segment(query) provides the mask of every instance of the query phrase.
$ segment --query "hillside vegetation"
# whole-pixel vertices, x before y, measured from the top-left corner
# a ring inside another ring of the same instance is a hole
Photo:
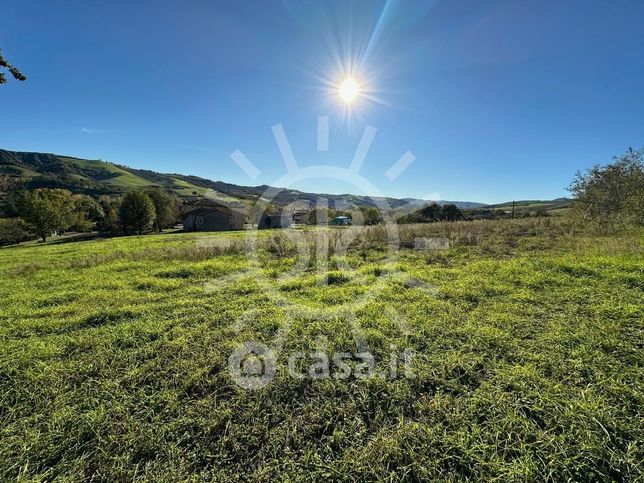
[[[0,307],[0,479],[150,481],[257,479],[261,481],[351,479],[543,481],[636,481],[642,479],[644,427],[640,412],[644,402],[642,299],[644,287],[642,229],[608,237],[581,233],[554,219],[535,219],[400,225],[401,250],[391,258],[383,226],[362,228],[346,253],[331,250],[324,266],[316,258],[295,271],[302,245],[314,249],[324,239],[332,246],[354,228],[261,232],[250,254],[246,242],[247,232],[220,234],[167,234],[1,249]],[[292,379],[285,370],[287,353],[325,348],[330,351],[356,352],[355,326],[382,367],[392,347],[413,349],[413,378]],[[241,343],[251,340],[272,344],[279,329],[288,325],[275,379],[266,388],[250,392],[236,385],[228,370],[228,356]],[[417,237],[444,237],[450,240],[449,250],[412,250]],[[374,286],[380,287],[376,297],[363,296]]]
[[[156,187],[164,188],[182,197],[190,197],[195,193],[201,197],[207,192],[209,198],[247,203],[255,201],[270,188],[266,184],[254,187],[237,185],[220,181],[213,181],[195,176],[179,174],[163,174],[148,170],[137,169],[100,160],[88,160],[51,154],[8,151],[0,149],[0,203],[9,191],[23,187],[28,189],[41,188],[61,188],[68,189],[74,193],[118,195],[135,188]],[[322,196],[330,201],[342,201],[354,206],[375,206],[376,202],[372,197],[347,194],[341,195],[308,193],[292,189],[281,189],[270,202],[281,207],[299,200],[315,204]],[[383,198],[391,208],[398,208],[402,206],[419,207],[427,201],[408,198],[404,199]],[[474,208],[483,204],[463,201],[450,202],[441,200],[441,203],[453,203],[462,208]]]
[[[546,213],[550,215],[554,215],[562,213],[571,206],[573,200],[566,198],[559,198],[552,200],[519,200],[514,202],[515,215],[519,216],[526,213],[535,212],[539,212]],[[506,203],[487,205],[485,209],[499,210],[505,212],[511,212],[513,208],[513,202],[506,202]]]
[[[8,177],[13,178],[15,183],[24,183],[28,188],[47,187],[65,188],[75,192],[81,192],[87,194],[121,194],[130,189],[135,188],[158,186],[166,188],[188,196],[194,191],[203,194],[205,188],[187,182],[171,175],[161,175],[151,172],[133,169],[100,160],[88,160],[51,154],[15,152],[0,150],[0,172]]]

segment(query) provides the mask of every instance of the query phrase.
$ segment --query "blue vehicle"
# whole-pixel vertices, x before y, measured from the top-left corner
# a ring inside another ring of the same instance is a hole
[[[352,219],[346,216],[337,216],[331,221],[332,225],[343,226],[347,226],[351,225]]]

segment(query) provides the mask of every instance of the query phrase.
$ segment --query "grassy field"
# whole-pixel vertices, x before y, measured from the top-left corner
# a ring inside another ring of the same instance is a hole
[[[0,249],[0,421],[0,480],[176,481],[181,480],[358,480],[479,479],[505,481],[641,481],[644,391],[642,305],[644,284],[641,230],[612,236],[582,234],[548,218],[400,226],[400,250],[388,249],[382,227],[360,232],[347,251],[317,249],[358,233],[349,230],[265,231],[258,234],[255,245],[247,243],[244,232],[224,234],[170,234]],[[356,352],[356,336],[374,355],[378,369],[387,366],[392,348],[413,350],[412,377],[293,379],[285,368],[287,355],[297,351]],[[271,344],[282,334],[276,378],[262,390],[246,390],[237,385],[228,371],[228,357],[242,342],[255,341]],[[411,249],[417,237],[447,237],[450,249],[424,251]]]

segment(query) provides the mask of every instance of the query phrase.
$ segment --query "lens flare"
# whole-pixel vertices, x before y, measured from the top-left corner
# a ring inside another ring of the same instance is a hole
[[[338,92],[339,97],[346,103],[349,104],[353,103],[358,97],[360,94],[360,86],[356,80],[350,77],[342,82],[339,87]]]

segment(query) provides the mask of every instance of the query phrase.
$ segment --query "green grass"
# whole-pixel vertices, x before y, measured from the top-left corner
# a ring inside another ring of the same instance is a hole
[[[128,171],[115,164],[98,160],[90,160],[61,156],[57,157],[64,162],[75,165],[93,174],[91,178],[79,175],[69,175],[81,179],[91,180],[120,189],[125,189],[146,188],[160,185]],[[179,196],[191,196],[194,191],[203,196],[207,189],[193,185],[183,180],[177,179],[166,175],[165,180],[171,182],[172,185],[168,187],[173,189]],[[33,175],[37,174],[30,170]]]
[[[183,180],[175,178],[170,178],[173,183],[172,190],[180,196],[190,197],[195,192],[200,196],[205,196],[209,199],[225,202],[240,202],[239,198],[235,198],[216,191],[215,190],[197,186]]]
[[[204,196],[208,189],[202,187],[198,187],[187,182],[183,180],[172,178],[174,185],[173,189],[178,195],[183,196],[193,196],[193,192],[197,192],[199,196]]]
[[[380,228],[362,233],[348,253],[331,253],[322,274],[311,260],[298,271],[297,250],[285,231],[259,232],[258,249],[246,256],[243,232],[224,234],[170,234],[0,249],[0,419],[0,480],[223,480],[445,480],[552,481],[642,480],[643,449],[642,299],[644,286],[641,231],[608,237],[579,234],[549,219],[401,226],[401,243],[408,247],[415,236],[447,236],[453,243],[448,251],[425,252],[402,248],[394,259],[382,245]],[[413,378],[295,380],[285,372],[287,354],[323,346],[328,352],[357,352],[351,323],[356,321],[379,366],[387,363],[391,345],[414,349]],[[228,357],[239,344],[250,340],[270,343],[283,326],[288,325],[275,379],[264,390],[248,391],[236,386],[228,371]],[[326,233],[333,243],[350,230],[295,231],[311,245]],[[381,289],[371,297],[364,297],[374,286]]]
[[[59,156],[61,160],[78,165],[84,168],[91,168],[95,170],[100,170],[103,174],[94,177],[93,180],[116,187],[129,189],[152,186],[149,181],[126,171],[113,164],[97,160],[88,160]]]
[[[159,184],[132,173],[114,164],[96,160],[88,160],[60,157],[66,161],[78,165],[84,168],[91,168],[100,170],[103,174],[98,176],[94,176],[93,180],[105,184],[121,189],[125,189],[146,188],[155,186],[159,186]],[[213,195],[213,191],[187,182],[170,176],[166,176],[165,180],[170,183],[166,187],[172,189],[177,195],[187,197],[192,196],[195,191],[198,195],[203,196],[208,192],[210,198],[225,201],[237,201],[236,199],[218,193]]]

